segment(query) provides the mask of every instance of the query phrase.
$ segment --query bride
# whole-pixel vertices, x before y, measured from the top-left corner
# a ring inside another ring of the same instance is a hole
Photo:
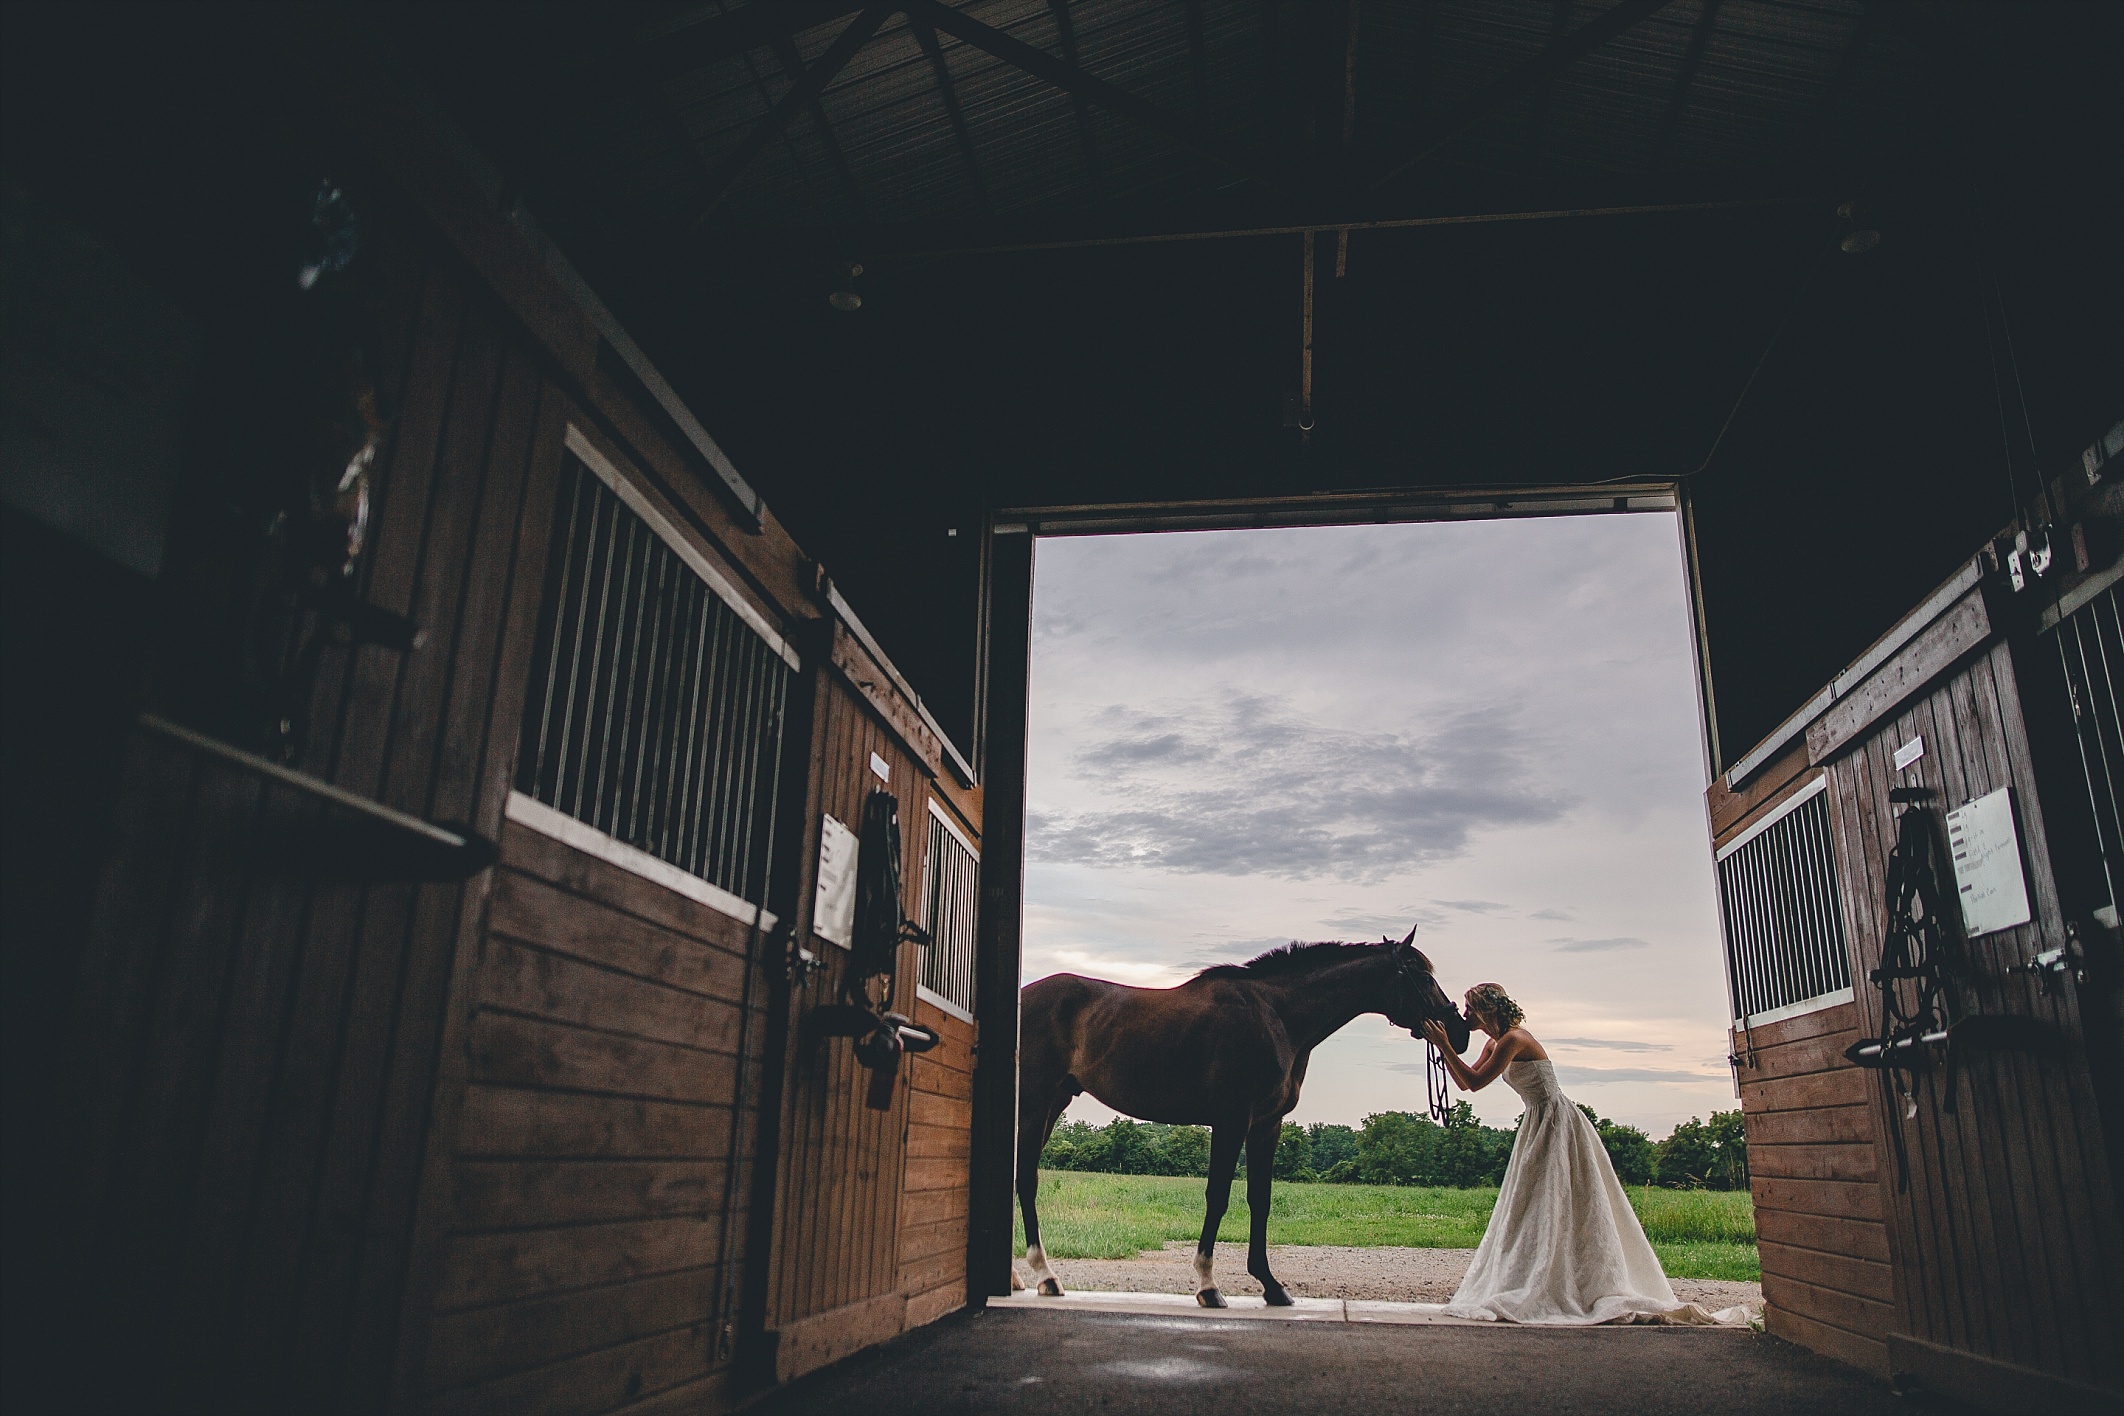
[[[1491,1039],[1472,1067],[1455,1054],[1438,1022],[1425,1023],[1423,1034],[1440,1051],[1455,1082],[1462,1090],[1479,1090],[1501,1075],[1525,1103],[1525,1110],[1490,1221],[1463,1282],[1444,1311],[1451,1316],[1523,1323],[1586,1325],[1615,1322],[1717,1323],[1746,1321],[1745,1309],[1733,1308],[1715,1314],[1677,1300],[1591,1122],[1562,1092],[1543,1046],[1520,1025],[1525,1014],[1496,983],[1484,983],[1466,993],[1467,1017]]]

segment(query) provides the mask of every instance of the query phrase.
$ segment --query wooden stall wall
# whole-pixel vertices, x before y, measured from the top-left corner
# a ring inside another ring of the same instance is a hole
[[[925,998],[916,999],[915,1020],[937,1030],[943,1040],[936,1049],[912,1059],[908,1079],[910,1087],[905,1177],[899,1222],[899,1286],[907,1301],[905,1327],[919,1326],[964,1306],[967,1300],[967,1250],[972,1134],[972,1080],[979,1032],[975,1024]],[[958,826],[978,843],[978,818],[960,814],[964,807],[945,806]]]
[[[417,1406],[431,1412],[588,1412],[723,1405],[733,1364],[749,1184],[742,1163],[753,1147],[774,938],[740,919],[536,826],[559,816],[518,795],[512,799],[476,959],[461,982],[464,1033],[452,1049],[440,1109],[453,1120],[450,1160],[428,1198],[440,1252],[414,1280],[431,1316],[417,1331]],[[525,529],[544,538],[566,432],[591,440],[631,480],[641,476],[558,392],[537,452],[546,499]],[[528,666],[531,623],[512,624],[513,660]],[[527,571],[517,597],[536,604],[545,575]],[[696,536],[688,542],[701,556],[719,557],[716,545]],[[679,508],[644,491],[676,527]],[[521,713],[525,685],[513,683],[506,698]]]
[[[788,1380],[962,1305],[965,1142],[958,1135],[971,1065],[971,1028],[917,997],[918,944],[901,944],[891,1007],[944,1033],[940,1048],[903,1061],[888,1111],[866,1105],[871,1074],[857,1063],[849,1039],[817,1036],[804,1025],[811,1008],[840,998],[850,955],[811,932],[812,887],[824,814],[859,832],[870,792],[889,789],[896,799],[902,839],[902,910],[919,921],[929,796],[942,758],[935,738],[894,691],[888,673],[838,620],[831,627],[830,670],[816,675],[811,785],[801,856],[807,882],[799,892],[797,928],[823,966],[787,1000],[773,1261],[764,1314],[776,1380]],[[873,757],[886,767],[886,781],[873,772]]]
[[[1742,1059],[1739,1078],[1767,1323],[1770,1332],[1879,1375],[1889,1372],[1886,1338],[1893,1325],[1889,1240],[1882,1205],[1867,1074],[1842,1055],[1859,1037],[1858,1014],[1851,1002],[1732,1032],[1732,1052]],[[1801,744],[1766,767],[1738,793],[1717,782],[1708,795],[1715,847],[1723,847],[1820,777]]]
[[[68,1402],[88,1410],[375,1410],[387,1395],[450,976],[459,940],[484,907],[484,881],[426,885],[356,861],[343,870],[307,851],[342,809],[145,727],[126,745],[123,786],[66,1031],[71,1136],[48,1223],[67,1238],[69,1258],[50,1297],[59,1327],[95,1348],[65,1361]],[[537,361],[509,339],[509,321],[377,202],[365,207],[379,383],[399,415],[375,484],[376,505],[360,592],[369,603],[409,616],[426,634],[416,650],[327,646],[300,770],[403,812],[499,834],[515,744],[507,626],[526,610],[513,591],[545,552],[531,507],[541,500],[531,448],[547,391]],[[170,584],[211,582],[217,567],[195,565]]]
[[[1872,1037],[1881,1030],[1879,997],[1864,981],[1882,957],[1886,862],[1898,828],[1890,788],[1923,785],[1940,813],[2001,787],[2011,788],[2033,918],[2029,924],[1968,939],[1965,998],[1982,1014],[2030,1020],[2043,1040],[2035,1046],[1956,1047],[1957,1097],[1950,1108],[1937,1065],[1918,1087],[1915,1115],[1906,1120],[1874,1076],[1866,1092],[1875,1127],[1879,1191],[1892,1236],[1896,1325],[1888,1340],[1891,1366],[1996,1409],[2100,1409],[2124,1389],[2124,1306],[2113,1277],[2124,1262],[2124,1240],[2074,984],[2065,980],[2047,992],[2023,967],[2041,951],[2068,943],[2021,687],[2020,654],[2042,651],[2007,635],[2011,623],[1989,585],[1977,585],[1926,628],[1809,732],[1809,758],[1827,767],[1850,931],[1859,1030]],[[1907,1192],[1899,1183],[1888,1128],[1900,1128],[1909,1160]],[[1922,740],[1924,754],[1900,772],[1890,759],[1900,746]]]

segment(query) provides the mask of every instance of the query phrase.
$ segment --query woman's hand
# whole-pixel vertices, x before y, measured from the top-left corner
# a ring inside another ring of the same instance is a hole
[[[1439,1020],[1431,1019],[1425,1021],[1421,1026],[1421,1032],[1424,1039],[1448,1055],[1456,1055],[1451,1045],[1449,1037]]]

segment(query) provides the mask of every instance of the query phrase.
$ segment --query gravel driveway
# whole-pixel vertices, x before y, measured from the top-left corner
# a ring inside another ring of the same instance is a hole
[[[1271,1245],[1271,1268],[1292,1294],[1307,1297],[1442,1303],[1450,1300],[1474,1255],[1473,1249]],[[1049,1261],[1066,1288],[1088,1291],[1193,1293],[1195,1285],[1192,1268],[1193,1244],[1177,1240],[1130,1260],[1056,1259]],[[1671,1282],[1678,1298],[1714,1310],[1743,1303],[1760,1313],[1763,1297],[1758,1283],[1676,1279]],[[1233,1294],[1259,1295],[1261,1286],[1245,1273],[1246,1245],[1220,1243],[1215,1257],[1218,1286]],[[1021,1260],[1018,1265],[1021,1282],[1026,1274]]]

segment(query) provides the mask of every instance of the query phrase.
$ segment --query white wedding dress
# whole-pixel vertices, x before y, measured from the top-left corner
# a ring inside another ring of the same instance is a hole
[[[1630,1204],[1593,1124],[1562,1092],[1549,1060],[1510,1062],[1502,1075],[1526,1106],[1493,1213],[1464,1281],[1443,1311],[1451,1316],[1529,1324],[1678,1323],[1694,1325],[1747,1322],[1746,1309],[1731,1307],[1716,1314],[1678,1300]]]

